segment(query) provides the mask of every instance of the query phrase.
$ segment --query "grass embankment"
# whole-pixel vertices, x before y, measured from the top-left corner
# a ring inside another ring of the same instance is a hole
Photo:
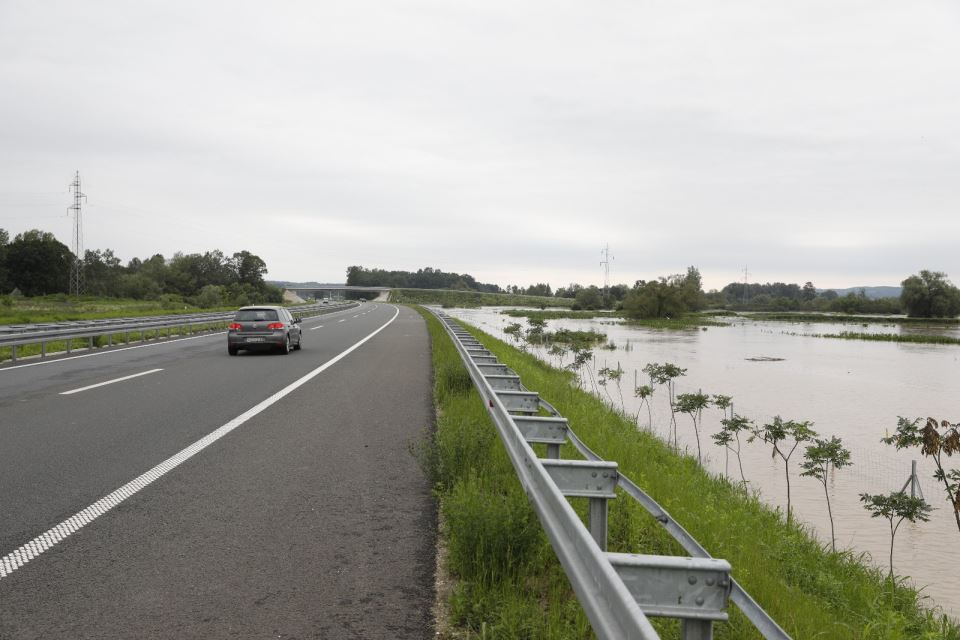
[[[786,524],[781,516],[726,481],[708,476],[692,458],[674,454],[663,442],[644,432],[575,385],[571,376],[468,326],[499,359],[520,374],[526,386],[539,391],[569,419],[574,430],[601,456],[619,462],[620,468],[662,504],[715,556],[731,561],[735,577],[795,639],[960,638],[960,629],[918,607],[917,592],[898,585],[893,596],[883,574],[850,553],[826,553],[804,529]],[[452,620],[469,637],[502,638],[591,638],[592,632],[523,492],[478,394],[440,323],[424,311],[432,338],[438,423],[436,432],[422,452],[436,487],[445,524],[443,534],[449,549],[448,570],[458,579],[450,601]],[[612,502],[609,521],[610,551],[675,555],[686,555],[651,517],[626,496]],[[729,623],[715,625],[718,640],[761,637],[732,604]],[[655,619],[654,624],[665,638],[679,638],[679,625],[674,621]],[[564,444],[563,458],[575,457],[575,450]],[[574,507],[584,516],[586,501],[574,501]]]
[[[941,325],[955,325],[960,324],[960,318],[926,318],[899,316],[864,316],[837,314],[798,313],[780,312],[758,312],[746,314],[735,314],[742,318],[766,321],[780,321],[818,323],[846,323],[869,324],[918,324]]]
[[[951,345],[960,345],[960,338],[948,336],[934,335],[867,333],[857,332],[843,332],[835,334],[829,333],[825,334],[815,333],[794,333],[788,334],[798,336],[837,339],[905,343]]]
[[[508,294],[500,293],[487,293],[453,290],[395,289],[391,291],[390,302],[413,304],[440,305],[450,308],[456,307],[463,308],[485,306],[518,306],[541,307],[570,307],[574,301],[567,298],[546,297]]]
[[[14,297],[6,296],[0,304],[0,324],[22,324],[115,318],[197,313],[236,309],[234,307],[204,309],[178,301],[155,301],[92,297],[71,297],[63,295],[52,295],[36,297]]]

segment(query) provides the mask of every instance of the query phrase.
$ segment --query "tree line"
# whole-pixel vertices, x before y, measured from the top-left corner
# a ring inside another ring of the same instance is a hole
[[[758,311],[803,311],[857,314],[906,314],[911,317],[938,318],[953,318],[960,314],[960,289],[953,285],[946,273],[924,270],[901,281],[902,292],[899,298],[869,299],[863,290],[842,296],[831,290],[819,290],[809,281],[801,285],[793,283],[730,283],[721,290],[703,291],[701,276],[697,268],[690,266],[685,273],[670,275],[651,280],[637,280],[632,287],[622,284],[611,286],[605,291],[595,286],[586,287],[575,283],[555,291],[554,296],[575,299],[573,309],[621,309],[626,316],[639,319],[658,318],[673,318],[704,309],[718,309]],[[529,290],[517,289],[514,293],[528,293]],[[545,286],[549,291],[549,285],[536,285],[537,289]]]
[[[446,289],[492,293],[499,293],[503,292],[498,285],[477,282],[475,278],[468,274],[462,274],[447,272],[429,267],[422,268],[415,272],[396,270],[391,271],[380,269],[368,269],[362,266],[349,266],[347,270],[346,286],[380,286],[396,288],[431,289]]]
[[[181,300],[205,308],[263,303],[281,303],[283,298],[282,289],[265,283],[266,264],[260,257],[245,250],[228,255],[219,250],[187,254],[178,251],[169,259],[158,253],[146,259],[134,258],[125,263],[110,249],[85,251],[80,264],[83,276],[83,293],[91,296],[155,300]],[[0,229],[0,294],[17,293],[26,297],[68,293],[71,267],[78,261],[71,250],[50,233],[35,229],[18,234],[11,242],[6,230]]]

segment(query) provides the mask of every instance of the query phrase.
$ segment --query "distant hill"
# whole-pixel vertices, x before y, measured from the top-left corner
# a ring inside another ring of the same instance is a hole
[[[897,286],[874,286],[872,287],[866,286],[864,287],[853,287],[841,289],[832,289],[841,297],[851,293],[857,294],[859,291],[864,290],[865,294],[868,299],[894,298],[899,298],[903,287]]]

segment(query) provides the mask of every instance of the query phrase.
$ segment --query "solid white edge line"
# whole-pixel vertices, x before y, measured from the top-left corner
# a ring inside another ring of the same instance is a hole
[[[235,418],[96,502],[6,555],[0,558],[0,579],[4,578],[27,563],[146,487],[283,398],[350,354],[379,333],[393,322],[399,314],[399,308],[394,306],[395,312],[392,318],[383,325],[333,358]]]
[[[104,386],[158,372],[163,370],[162,368],[158,368],[134,374],[103,382],[63,392],[59,395],[69,395]]]

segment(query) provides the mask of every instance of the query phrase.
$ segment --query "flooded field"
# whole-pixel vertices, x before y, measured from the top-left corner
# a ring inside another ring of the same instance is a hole
[[[960,329],[889,325],[737,321],[729,326],[679,331],[664,331],[626,325],[614,320],[562,320],[548,320],[548,329],[591,329],[604,333],[615,349],[594,348],[593,370],[621,367],[625,372],[621,382],[624,410],[636,416],[640,406],[633,393],[634,383],[647,384],[642,368],[649,362],[670,362],[688,370],[676,383],[677,393],[702,392],[733,396],[735,411],[761,425],[778,415],[786,419],[812,421],[820,437],[839,436],[851,453],[852,466],[838,471],[830,487],[838,547],[868,553],[879,567],[886,567],[890,541],[887,520],[871,518],[858,499],[861,492],[884,493],[901,489],[911,474],[911,460],[917,460],[923,495],[935,509],[929,523],[903,524],[897,534],[894,560],[896,573],[907,576],[950,615],[960,618],[960,563],[955,552],[960,536],[942,488],[933,478],[933,462],[921,457],[919,450],[897,451],[879,440],[895,430],[898,416],[960,420],[960,346],[829,339],[798,335],[841,332],[932,333],[960,337]],[[759,441],[742,447],[745,477],[769,504],[786,508],[786,485],[782,461],[772,458],[770,448]],[[829,543],[830,527],[821,483],[798,475],[803,452],[799,449],[791,460],[791,495],[795,515],[815,530],[823,542]],[[704,415],[701,439],[706,466],[716,473],[737,476],[736,461],[708,437],[720,429],[721,410],[709,409]],[[504,316],[495,308],[450,309],[446,312],[509,342],[503,330],[509,323],[525,321]],[[653,396],[653,430],[666,440],[670,416],[665,389],[658,389]],[[680,446],[696,454],[696,441],[689,417],[678,414]],[[609,386],[602,396],[619,408],[622,400],[616,386]],[[646,427],[649,419],[645,407],[639,414],[639,426]],[[559,362],[541,351],[539,355],[555,365]],[[950,467],[960,466],[960,461],[953,458]]]

